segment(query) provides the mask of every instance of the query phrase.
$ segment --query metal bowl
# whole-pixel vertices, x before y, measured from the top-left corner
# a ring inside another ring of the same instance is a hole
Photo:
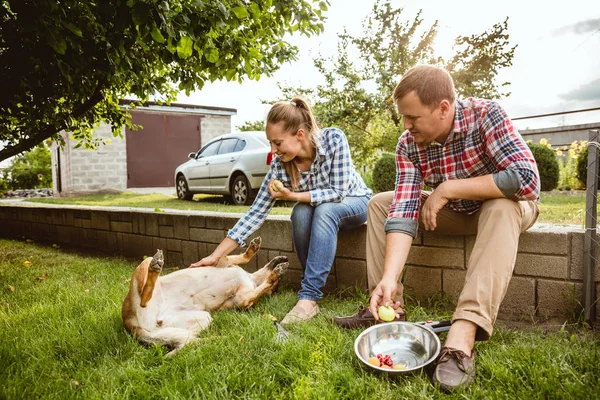
[[[441,347],[440,341],[436,333],[430,328],[423,325],[406,322],[390,322],[375,325],[364,330],[355,340],[354,349],[359,360],[370,370],[376,372],[382,372],[392,376],[412,373],[423,368],[435,360],[439,354]],[[390,369],[374,366],[367,361],[371,357],[375,357],[379,354],[389,355],[394,365],[403,365],[405,369]]]

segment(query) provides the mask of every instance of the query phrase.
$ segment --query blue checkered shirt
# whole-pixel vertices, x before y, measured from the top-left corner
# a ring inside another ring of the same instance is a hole
[[[344,133],[336,128],[325,128],[320,133],[317,143],[317,154],[308,172],[301,171],[299,185],[295,192],[310,192],[310,205],[315,206],[328,202],[340,202],[347,196],[355,197],[366,196],[370,197],[373,193],[365,184],[352,162],[349,146]],[[227,236],[238,242],[241,246],[245,246],[245,240],[262,226],[276,200],[271,197],[267,187],[268,183],[273,179],[280,180],[287,188],[291,188],[291,179],[286,172],[278,157],[274,157],[272,162],[255,200],[246,214],[228,232]]]

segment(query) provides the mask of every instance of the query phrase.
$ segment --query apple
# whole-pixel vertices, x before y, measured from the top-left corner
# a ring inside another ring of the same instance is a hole
[[[380,362],[378,358],[376,357],[370,357],[367,361],[368,363],[377,367],[381,366],[380,365]]]
[[[378,309],[378,315],[381,320],[387,322],[393,321],[395,318],[395,310],[390,306],[386,304],[385,306],[380,306]]]
[[[280,191],[279,186],[283,187],[283,183],[279,180],[274,180],[272,183],[272,188],[274,192],[278,192]]]

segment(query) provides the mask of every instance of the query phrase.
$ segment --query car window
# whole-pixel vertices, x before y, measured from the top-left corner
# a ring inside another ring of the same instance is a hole
[[[223,140],[218,152],[219,155],[225,154],[232,153],[236,147],[238,140],[237,138],[233,138],[229,139],[225,139]]]
[[[199,154],[198,154],[197,158],[211,156],[217,154],[218,151],[222,141],[219,141],[221,140],[211,143],[204,148],[200,150]]]
[[[241,139],[238,141],[234,150],[234,152],[238,152],[243,150],[246,146],[246,141]]]

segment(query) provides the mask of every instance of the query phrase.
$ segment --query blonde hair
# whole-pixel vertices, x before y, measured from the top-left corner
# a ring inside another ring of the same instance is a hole
[[[431,108],[435,108],[443,100],[447,100],[453,103],[455,101],[456,95],[452,78],[446,70],[436,66],[428,65],[418,65],[408,70],[402,77],[394,91],[393,98],[395,103],[414,90],[422,104]]]
[[[316,121],[308,103],[303,99],[299,97],[295,97],[290,101],[281,101],[274,104],[268,112],[266,120],[266,124],[272,124],[283,123],[283,132],[288,132],[294,136],[296,135],[299,129],[304,129],[309,140],[316,149],[318,139],[317,134],[319,130]],[[292,189],[297,190],[300,178],[296,162],[293,160],[289,162],[281,162],[291,180]]]

